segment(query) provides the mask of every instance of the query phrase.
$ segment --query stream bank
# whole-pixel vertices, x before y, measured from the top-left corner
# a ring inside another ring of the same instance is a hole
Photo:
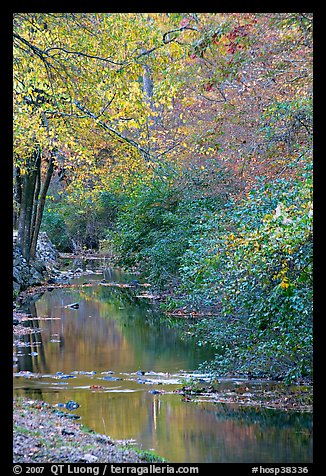
[[[20,292],[25,290],[33,286],[40,285],[51,273],[57,262],[59,254],[45,232],[41,232],[38,239],[35,259],[28,263],[25,258],[24,258],[20,249],[16,244],[16,236],[14,233],[13,248],[13,288],[14,296],[18,296]]]

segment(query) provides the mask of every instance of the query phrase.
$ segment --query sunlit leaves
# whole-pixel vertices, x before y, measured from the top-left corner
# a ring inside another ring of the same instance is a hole
[[[183,56],[183,47],[174,41],[182,32],[177,30],[173,19],[164,14],[91,14],[75,13],[35,14],[21,13],[14,16],[14,95],[15,123],[15,147],[25,136],[24,144],[16,149],[15,154],[17,159],[31,150],[36,140],[43,147],[53,148],[53,141],[46,143],[46,138],[55,137],[56,146],[69,155],[87,153],[91,158],[95,135],[88,132],[90,118],[81,115],[75,104],[76,99],[88,108],[99,121],[109,121],[120,132],[137,130],[142,143],[147,146],[148,138],[144,129],[149,116],[153,113],[144,99],[142,77],[145,65],[149,67],[155,77],[155,101],[161,107],[171,108],[171,102],[178,89],[172,75],[178,70],[177,61]],[[75,139],[80,136],[86,147],[85,132],[88,137],[88,150],[79,150],[76,141],[66,140],[65,135],[73,127]],[[164,34],[170,30],[176,30],[175,36],[164,43]],[[166,74],[165,68],[169,68],[169,75]],[[32,125],[33,134],[29,134]]]

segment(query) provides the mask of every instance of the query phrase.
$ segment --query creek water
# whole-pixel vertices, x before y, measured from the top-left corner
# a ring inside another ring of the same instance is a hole
[[[219,462],[244,463],[312,463],[312,417],[309,413],[239,406],[235,404],[215,403],[202,399],[201,403],[186,402],[176,390],[182,387],[185,378],[207,378],[196,370],[201,362],[213,357],[213,349],[198,346],[192,336],[184,334],[176,324],[161,313],[153,301],[139,297],[149,290],[145,288],[124,288],[99,284],[104,275],[107,281],[124,283],[136,278],[116,270],[105,270],[104,274],[93,272],[72,281],[80,286],[69,288],[56,288],[45,292],[39,300],[31,304],[30,311],[32,319],[27,323],[38,332],[16,339],[16,362],[14,366],[14,395],[38,399],[58,405],[74,399],[80,407],[70,413],[80,416],[80,422],[97,432],[108,435],[115,440],[129,440],[143,449],[153,450],[170,462],[183,463]],[[78,309],[65,307],[74,302],[80,303]],[[235,385],[232,381],[225,381],[224,385]]]

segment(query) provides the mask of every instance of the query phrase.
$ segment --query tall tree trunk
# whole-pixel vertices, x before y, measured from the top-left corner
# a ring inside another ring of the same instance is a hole
[[[37,242],[38,237],[43,215],[44,208],[45,204],[46,196],[51,180],[53,172],[54,166],[54,151],[50,157],[46,174],[42,187],[35,215],[35,220],[33,232],[31,240],[30,255],[31,260],[35,257]]]
[[[152,71],[149,65],[144,62],[143,67],[143,74],[142,78],[143,80],[143,91],[146,103],[148,104],[150,109],[153,113],[157,111],[154,105],[153,94],[154,85],[153,80],[153,76]],[[151,140],[152,133],[156,128],[158,124],[158,118],[156,114],[152,115],[150,114],[147,118],[146,124],[147,134],[147,150],[149,154],[157,149],[157,144]],[[145,52],[145,48],[141,48],[141,53]]]
[[[145,64],[143,67],[143,91],[151,110],[154,110],[153,101],[153,83],[151,70],[149,66]]]
[[[40,151],[36,149],[30,161],[30,165],[25,174],[21,176],[21,203],[18,224],[17,244],[21,249],[23,256],[28,262],[30,258],[31,232],[31,226],[33,218],[33,207],[37,177],[39,172],[41,162]]]
[[[33,210],[32,214],[31,231],[31,243],[32,241],[34,232],[38,206],[39,204],[39,197],[41,185],[41,167],[40,167],[37,174],[35,190],[34,195]]]

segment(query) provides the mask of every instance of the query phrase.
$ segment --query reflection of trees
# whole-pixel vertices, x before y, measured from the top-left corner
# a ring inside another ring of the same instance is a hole
[[[43,299],[37,303],[37,309],[40,316],[44,316],[60,318],[59,320],[50,320],[42,321],[43,340],[46,345],[45,351],[48,361],[53,372],[59,371],[86,370],[97,370],[107,365],[110,367],[114,365],[119,368],[121,361],[131,359],[132,351],[127,344],[120,326],[115,319],[103,319],[103,314],[107,316],[111,314],[113,308],[93,298],[89,294],[87,300],[83,289],[55,289]],[[79,310],[73,310],[66,308],[67,304],[75,301],[80,303]],[[53,334],[59,334],[60,343],[49,343]]]
[[[312,415],[296,413],[291,415],[286,412],[234,407],[224,404],[204,404],[196,405],[183,403],[177,400],[163,397],[161,402],[157,428],[158,451],[167,456],[173,461],[195,461],[198,456],[197,462],[248,462],[257,460],[261,462],[284,461],[290,462],[303,461],[309,461],[312,453],[312,442],[308,431],[302,431],[312,426]]]
[[[155,396],[148,394],[146,390],[133,393],[109,393],[79,391],[75,389],[63,390],[59,393],[53,392],[44,395],[40,389],[32,389],[28,391],[28,397],[38,399],[45,399],[52,403],[65,402],[71,399],[79,403],[80,407],[76,413],[82,417],[82,423],[100,433],[105,433],[114,439],[124,439],[133,438],[146,449],[152,448],[172,462],[242,462],[310,462],[312,451],[312,441],[303,430],[311,424],[311,415],[301,413],[293,414],[277,411],[265,411],[261,409],[241,408],[226,404],[201,404],[196,405],[182,402],[178,395],[167,395]],[[15,395],[26,395],[27,389],[18,389]]]
[[[35,344],[36,339],[37,339],[39,343],[36,347],[36,352],[38,352],[38,354],[35,358],[35,363],[37,371],[39,371],[42,369],[46,372],[48,372],[48,368],[45,355],[43,341],[42,332],[36,332],[38,333],[33,333],[32,332],[31,337]],[[31,303],[30,312],[33,318],[34,317],[38,317],[36,308],[35,301]],[[39,322],[38,320],[29,321],[32,323],[32,326],[35,330],[35,328],[39,330],[40,329]]]
[[[157,367],[164,369],[167,362],[177,361],[178,359],[187,360],[191,369],[197,366],[201,362],[212,357],[215,352],[211,349],[198,347],[191,339],[181,338],[180,328],[164,316],[154,304],[135,298],[139,291],[126,288],[116,288],[98,286],[91,288],[84,288],[82,291],[84,299],[94,299],[101,304],[100,310],[103,317],[114,317],[121,330],[135,353],[136,360],[142,363],[146,352],[146,361],[149,369],[155,361]]]
[[[182,362],[182,368],[194,370],[201,361],[209,358],[207,349],[201,348],[186,339],[182,339],[178,328],[171,327],[171,323],[160,313],[154,305],[135,298],[137,291],[127,288],[98,286],[61,289],[56,289],[46,295],[36,305],[39,316],[57,317],[62,320],[50,320],[41,322],[43,341],[46,346],[45,352],[52,371],[64,370],[69,371],[77,369],[90,370],[106,367],[115,370],[133,371],[141,365],[145,370],[170,368],[178,362]],[[79,302],[80,306],[77,311],[64,308],[70,302]],[[48,344],[52,334],[58,334],[61,342]]]
[[[24,345],[23,347],[16,345],[16,353],[24,355],[18,355],[17,371],[26,370],[33,372],[40,372],[41,370],[48,371],[43,343],[42,332],[40,332],[39,320],[29,320],[25,322],[25,327],[30,328],[31,332],[20,337]],[[32,317],[37,317],[37,313],[34,299],[29,304],[29,312]],[[37,351],[37,355],[33,356],[29,355],[29,354]]]
[[[196,404],[182,402],[180,395],[165,395],[155,396],[148,393],[152,386],[141,387],[134,382],[127,382],[128,387],[140,390],[133,393],[105,393],[71,388],[44,394],[41,389],[16,389],[15,395],[25,395],[53,402],[75,400],[81,405],[78,411],[86,425],[101,433],[105,432],[114,438],[134,438],[146,448],[154,447],[158,453],[175,462],[246,462],[259,453],[262,462],[274,461],[307,462],[311,454],[311,444],[310,431],[312,427],[312,415],[224,404]],[[26,325],[43,332],[22,336],[24,342],[31,343],[31,347],[19,348],[24,350],[24,357],[18,360],[18,370],[44,371],[54,373],[59,370],[68,372],[74,370],[97,370],[101,368],[116,370],[123,366],[131,372],[140,361],[149,370],[152,365],[162,369],[181,358],[185,359],[191,367],[208,358],[206,349],[197,348],[192,342],[181,340],[179,330],[170,327],[166,320],[152,305],[134,298],[135,290],[95,286],[76,289],[56,289],[28,309],[35,316],[61,317],[61,320],[29,321]],[[81,302],[78,311],[68,310],[64,306],[75,301]],[[61,342],[52,344],[48,342],[54,333],[58,334]],[[28,353],[37,351],[39,356],[31,357]],[[113,382],[118,386],[126,386],[125,382]],[[88,377],[82,384],[91,385]]]
[[[302,414],[291,415],[285,412],[271,412],[260,409],[237,408],[224,404],[189,404],[182,402],[179,396],[164,395],[158,396],[149,395],[146,388],[143,392],[112,394],[94,393],[86,404],[88,409],[86,424],[99,432],[105,431],[113,438],[134,438],[146,448],[155,448],[158,453],[174,462],[248,462],[256,459],[262,462],[280,461],[285,462],[308,462],[312,451],[312,442],[304,428],[311,426],[311,416]]]
[[[27,397],[35,399],[40,400],[44,400],[44,395],[42,390],[38,388],[28,389],[30,388],[18,388],[16,389],[15,390],[15,396],[18,397],[24,397],[29,396]]]
[[[312,428],[312,418],[311,414],[302,412],[282,411],[276,409],[272,409],[256,407],[245,407],[234,404],[219,403],[214,405],[219,406],[215,414],[214,418],[219,421],[228,420],[226,421],[235,420],[244,424],[254,421],[262,428],[271,426],[281,427],[284,429],[289,428],[299,430],[305,428],[309,429]]]

